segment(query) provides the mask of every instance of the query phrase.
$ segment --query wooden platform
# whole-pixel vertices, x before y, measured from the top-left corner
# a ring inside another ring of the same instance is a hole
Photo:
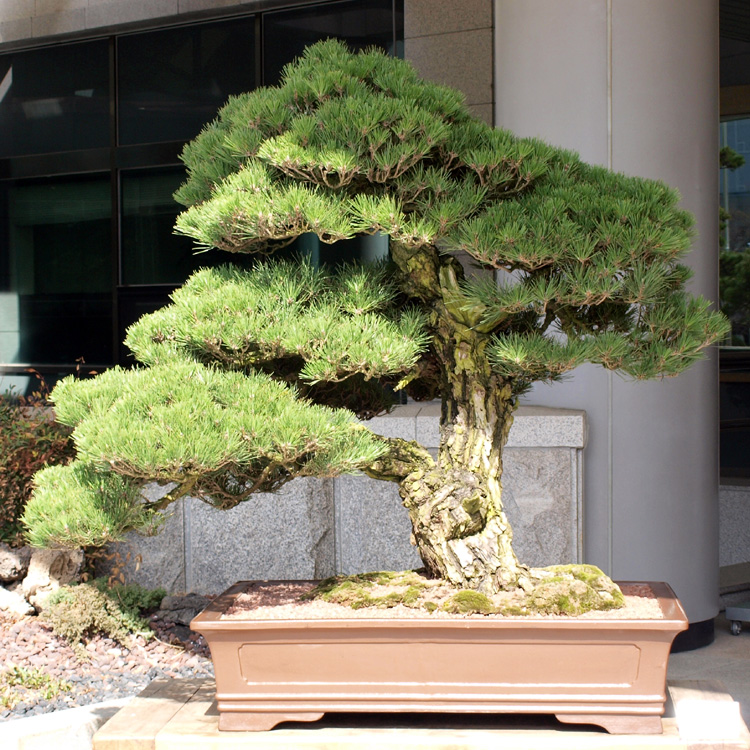
[[[287,723],[267,732],[219,732],[213,681],[202,679],[155,680],[136,698],[105,724],[93,738],[93,750],[294,750],[439,750],[570,750],[589,750],[612,748],[629,748],[661,750],[750,750],[750,735],[739,717],[738,707],[718,683],[698,681],[671,683],[667,715],[663,719],[663,735],[623,736],[611,735],[596,729],[563,725],[552,717],[538,716],[411,714],[330,714],[317,722],[305,724]]]

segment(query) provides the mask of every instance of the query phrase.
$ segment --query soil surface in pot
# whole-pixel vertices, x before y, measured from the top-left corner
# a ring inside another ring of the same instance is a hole
[[[368,585],[352,591],[349,600],[343,603],[326,600],[325,594],[311,597],[317,583],[309,581],[263,582],[249,582],[245,591],[236,596],[232,604],[222,615],[222,619],[239,620],[356,619],[389,619],[418,618],[427,619],[462,618],[535,617],[569,619],[570,615],[523,612],[523,593],[502,593],[488,598],[493,611],[481,612],[471,608],[475,605],[485,605],[484,600],[468,595],[461,597],[456,605],[457,590],[439,581],[419,577],[418,592],[414,591],[416,573],[402,574],[385,574],[389,579],[370,581]],[[650,585],[639,584],[620,584],[624,600],[624,606],[603,611],[591,611],[576,615],[578,619],[660,619],[664,616]],[[369,574],[348,578],[364,579],[384,574]],[[338,581],[348,580],[339,576]]]

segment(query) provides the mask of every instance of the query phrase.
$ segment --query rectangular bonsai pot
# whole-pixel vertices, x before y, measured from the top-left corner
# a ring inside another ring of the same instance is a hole
[[[204,635],[210,648],[215,670],[220,730],[269,730],[282,721],[314,721],[327,712],[552,713],[562,722],[596,724],[613,733],[660,733],[666,695],[666,670],[671,644],[677,633],[687,628],[687,618],[671,588],[663,583],[649,583],[664,613],[661,619],[500,618],[416,619],[234,620],[220,617],[247,584],[243,582],[231,587],[190,623],[192,629]]]

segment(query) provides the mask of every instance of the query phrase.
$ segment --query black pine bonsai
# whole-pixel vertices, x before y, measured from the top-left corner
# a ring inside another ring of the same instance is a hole
[[[33,545],[97,545],[150,525],[164,506],[189,492],[219,507],[232,507],[256,491],[271,491],[297,476],[326,477],[357,470],[397,484],[412,521],[414,539],[429,574],[483,593],[530,585],[534,575],[515,558],[501,496],[502,453],[519,395],[537,381],[554,381],[586,361],[641,379],[677,375],[728,329],[724,318],[684,290],[691,273],[680,261],[690,245],[692,218],[677,206],[677,192],[658,182],[617,174],[581,162],[575,154],[487,126],[469,114],[458,92],[420,79],[409,64],[374,50],[352,55],[340,42],[328,41],[314,45],[285,70],[281,85],[233,98],[182,154],[190,176],[175,197],[189,208],[179,216],[175,231],[193,237],[199,247],[262,256],[251,270],[201,270],[173,295],[173,304],[140,320],[128,332],[127,343],[141,365],[132,371],[115,368],[90,381],[64,380],[52,393],[59,420],[74,427],[78,458],[73,464],[40,472],[25,518]],[[421,397],[442,398],[441,441],[437,459],[416,443],[376,436],[357,420],[386,408],[393,388]],[[304,261],[274,260],[272,254],[307,232],[329,243],[377,231],[390,237],[390,263],[317,270]],[[152,480],[176,485],[160,502],[141,500],[138,488]],[[467,278],[458,255],[490,273]]]

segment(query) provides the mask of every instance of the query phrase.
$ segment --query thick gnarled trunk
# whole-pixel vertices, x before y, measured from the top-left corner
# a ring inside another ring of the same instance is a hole
[[[462,379],[452,397],[444,400],[439,453],[436,462],[431,467],[421,467],[400,481],[400,493],[412,521],[413,539],[430,574],[442,578],[459,587],[474,589],[488,594],[517,586],[523,570],[512,549],[512,531],[503,510],[501,495],[502,452],[512,421],[513,403],[508,386],[498,382],[491,376],[483,382],[470,376]]]
[[[403,273],[402,287],[408,294],[432,301],[433,347],[442,369],[442,407],[440,447],[435,461],[422,449],[422,456],[414,462],[400,460],[404,444],[371,475],[398,481],[400,495],[411,517],[413,540],[429,573],[460,587],[473,589],[488,594],[517,587],[526,570],[518,561],[512,549],[512,531],[504,512],[501,498],[502,450],[510,430],[515,403],[510,385],[491,371],[486,353],[489,335],[482,330],[481,312],[464,310],[460,286],[463,270],[457,261],[433,248],[416,253],[393,241],[390,256]],[[420,449],[413,442],[407,453]]]

